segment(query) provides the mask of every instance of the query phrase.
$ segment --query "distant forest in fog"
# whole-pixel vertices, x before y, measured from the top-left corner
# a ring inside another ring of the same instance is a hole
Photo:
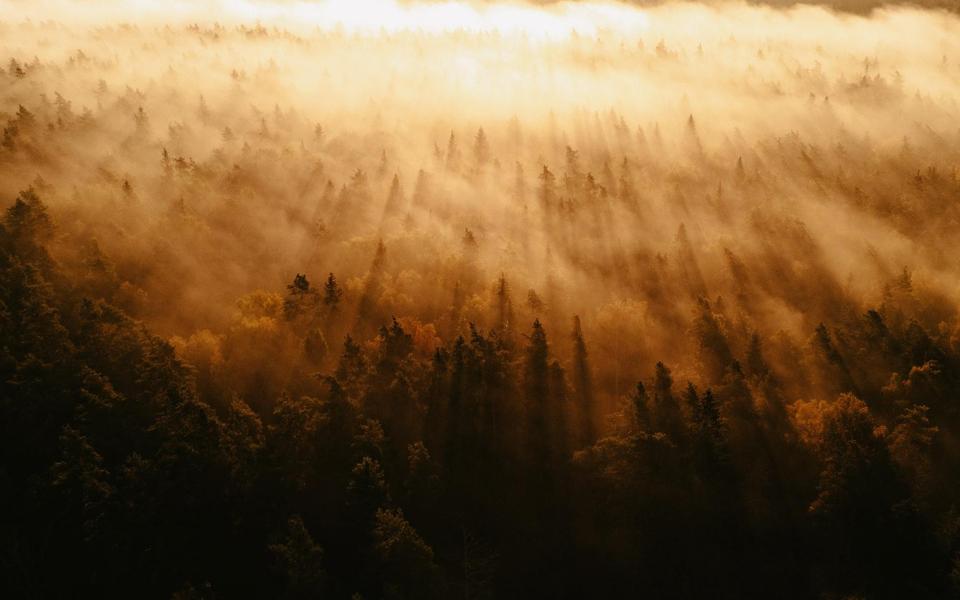
[[[510,14],[528,24],[514,31],[326,27],[247,18],[247,13],[114,17],[53,2],[45,20],[0,7],[0,595],[7,598],[111,597],[164,598],[952,598],[960,596],[960,262],[960,19],[945,12],[891,7],[862,18],[806,6],[784,11],[738,4],[667,4],[644,9],[583,3],[557,10],[525,6]]]
[[[767,6],[779,8],[792,7],[805,4],[821,6],[839,11],[864,14],[882,7],[910,7],[945,10],[956,13],[960,10],[960,2],[956,0],[812,0],[808,2],[802,2],[798,0],[751,0],[748,4],[759,6]],[[642,7],[657,6],[668,2],[654,0],[628,0],[628,3]],[[547,5],[556,4],[565,0],[534,0],[533,4]],[[722,1],[714,3],[722,5]],[[488,0],[494,3],[498,0]],[[712,2],[703,2],[708,5]]]

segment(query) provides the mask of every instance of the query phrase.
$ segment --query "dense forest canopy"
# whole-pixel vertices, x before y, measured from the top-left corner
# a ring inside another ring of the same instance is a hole
[[[223,2],[199,7],[184,3],[90,3],[44,0],[0,4],[0,590],[4,597],[343,598],[645,597],[946,598],[960,595],[960,262],[960,19],[940,11],[893,7],[854,17],[811,6],[777,9],[737,4],[551,4]]]

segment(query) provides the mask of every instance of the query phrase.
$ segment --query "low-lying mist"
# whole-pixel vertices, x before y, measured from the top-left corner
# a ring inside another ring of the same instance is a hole
[[[504,276],[519,327],[540,316],[548,330],[565,336],[575,313],[592,339],[600,381],[637,379],[658,360],[681,362],[691,353],[687,330],[704,297],[740,345],[754,332],[806,337],[816,325],[882,303],[884,290],[906,270],[950,326],[957,292],[957,264],[949,251],[957,242],[951,195],[958,191],[960,51],[957,17],[911,10],[882,11],[871,18],[841,16],[808,6],[784,12],[738,5],[671,5],[642,11],[620,5],[564,5],[557,10],[510,6],[527,17],[526,30],[498,32],[494,16],[474,30],[463,29],[459,10],[488,16],[495,9],[452,4],[388,6],[439,26],[446,17],[452,30],[374,29],[389,19],[342,5],[235,3],[216,18],[226,23],[253,17],[340,16],[348,25],[298,23],[299,34],[267,22],[221,26],[205,14],[173,3],[168,25],[158,3],[136,22],[109,20],[75,24],[64,10],[48,12],[59,21],[26,21],[5,13],[1,52],[7,57],[0,117],[7,123],[0,182],[10,192],[33,186],[55,214],[64,247],[94,243],[113,265],[126,308],[166,335],[188,339],[203,329],[226,335],[238,299],[259,289],[279,294],[298,272],[318,284],[332,271],[346,286],[345,304],[366,303],[371,327],[398,315],[437,325],[437,344],[464,332],[469,322],[485,329],[496,325],[494,284]],[[629,31],[610,30],[609,16],[623,14]],[[555,35],[559,23],[592,33]],[[370,268],[380,242],[386,250],[382,266]],[[613,397],[629,388],[611,383],[604,391]],[[81,22],[94,18],[77,8]]]

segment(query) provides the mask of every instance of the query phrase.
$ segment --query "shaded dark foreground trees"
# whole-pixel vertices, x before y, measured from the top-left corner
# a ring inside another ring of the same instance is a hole
[[[880,310],[811,333],[812,378],[842,391],[825,401],[787,400],[785,383],[765,359],[765,342],[755,335],[742,358],[729,348],[705,301],[695,321],[701,333],[703,362],[718,369],[707,385],[682,382],[661,362],[623,398],[617,414],[596,415],[587,328],[576,318],[568,334],[548,332],[540,320],[522,328],[506,317],[510,291],[502,279],[490,292],[500,299],[498,326],[486,332],[476,327],[444,344],[423,344],[423,324],[393,318],[372,335],[329,345],[323,332],[342,330],[351,304],[330,274],[322,291],[297,273],[258,351],[260,375],[227,356],[212,363],[192,360],[123,311],[92,291],[89,280],[66,270],[47,250],[56,228],[41,198],[29,189],[6,209],[0,234],[0,458],[4,597],[363,597],[367,598],[494,597],[789,597],[944,598],[956,593],[957,411],[953,397],[959,356],[916,322],[894,327]],[[882,367],[895,374],[878,389],[868,374]],[[234,331],[223,347],[238,352],[247,333]],[[295,358],[287,369],[272,352],[289,346]],[[106,273],[105,264],[89,264],[89,273]]]

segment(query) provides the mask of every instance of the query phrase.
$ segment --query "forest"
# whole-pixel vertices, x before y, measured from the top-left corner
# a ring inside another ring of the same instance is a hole
[[[593,1],[538,4],[220,0],[212,2],[0,2],[0,596],[7,598],[347,598],[352,600],[455,598],[784,598],[836,600],[960,598],[960,27],[960,17],[942,10],[888,6],[857,15],[814,6],[670,3],[644,7]]]

